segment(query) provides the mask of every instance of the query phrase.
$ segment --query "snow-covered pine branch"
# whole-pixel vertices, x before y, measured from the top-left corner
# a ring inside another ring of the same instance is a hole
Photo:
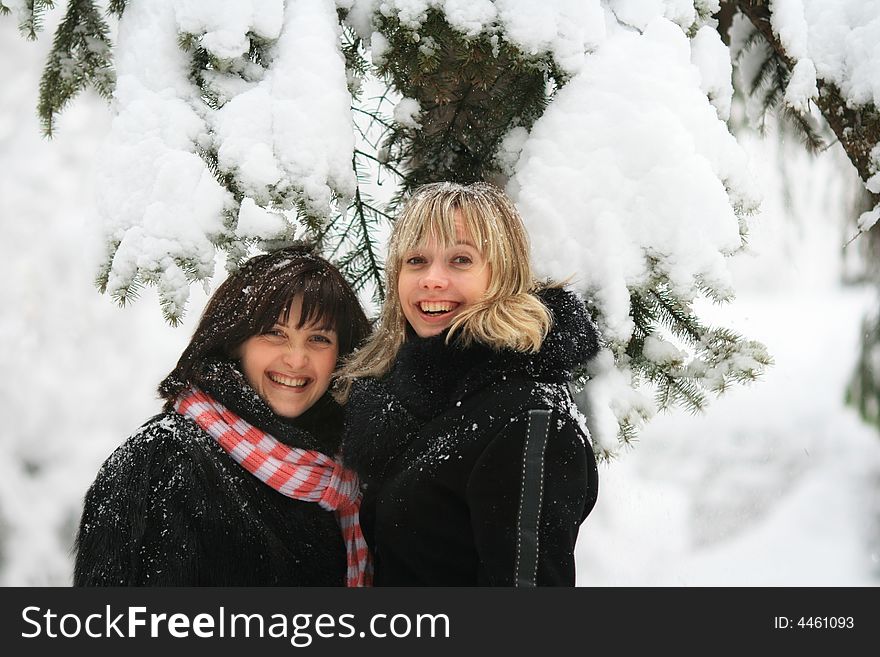
[[[101,287],[121,301],[141,282],[157,285],[166,316],[173,321],[183,314],[191,282],[208,280],[214,273],[215,248],[224,249],[234,264],[254,246],[266,248],[313,236],[332,213],[337,198],[351,199],[356,192],[352,164],[354,140],[344,57],[340,51],[340,27],[334,7],[324,0],[188,0],[153,0],[129,3],[120,21],[116,58],[117,84],[115,95],[118,110],[100,167],[99,203],[108,233],[107,265],[100,279]]]
[[[352,247],[336,253],[350,276],[375,277],[381,266],[374,236],[388,209],[366,193],[367,161],[392,183],[391,206],[411,186],[441,178],[462,181],[490,179],[507,187],[529,227],[539,273],[570,281],[586,297],[604,335],[604,349],[590,369],[584,400],[599,450],[611,456],[659,409],[676,403],[698,409],[708,394],[758,376],[770,360],[763,347],[722,328],[706,326],[692,309],[695,298],[729,301],[734,295],[725,261],[740,249],[758,198],[742,152],[725,125],[731,97],[729,56],[711,22],[717,0],[543,0],[176,0],[128,0],[121,15],[116,50],[116,115],[102,160],[98,201],[109,239],[101,286],[122,302],[146,283],[157,286],[166,316],[173,321],[183,312],[191,283],[212,277],[217,249],[225,250],[233,264],[247,252],[297,239],[321,240],[328,252],[345,240]],[[351,91],[363,76],[358,54],[365,45],[396,106],[376,112],[355,99],[355,112],[386,132],[383,143],[361,147],[370,137],[353,119]]]
[[[808,117],[813,106],[820,112],[839,141],[874,199],[874,207],[859,218],[857,224],[860,233],[869,230],[880,216],[880,67],[880,55],[875,47],[880,39],[880,4],[874,0],[843,0],[833,3],[822,0],[728,0],[748,20],[734,22],[732,40],[743,40],[742,33],[752,29],[762,35],[776,56],[782,61],[784,89],[780,90],[785,107],[798,116]]]

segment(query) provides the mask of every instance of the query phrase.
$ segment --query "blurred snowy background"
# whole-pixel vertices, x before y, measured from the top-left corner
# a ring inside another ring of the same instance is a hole
[[[702,314],[765,343],[776,361],[762,382],[730,391],[700,416],[681,412],[659,416],[648,425],[635,449],[603,467],[599,504],[582,529],[578,546],[579,585],[676,586],[877,586],[880,574],[880,437],[843,404],[844,388],[856,358],[861,319],[878,301],[870,286],[843,286],[845,221],[859,182],[844,156],[834,147],[816,159],[772,132],[764,139],[748,134],[739,136],[763,184],[764,206],[751,231],[749,250],[732,263],[739,298],[727,307],[699,309]],[[50,39],[24,42],[12,21],[0,21],[0,247],[0,305],[0,409],[2,413],[0,481],[0,585],[69,585],[71,569],[70,550],[84,492],[109,452],[160,407],[153,388],[175,364],[206,298],[194,293],[184,325],[173,329],[164,324],[152,288],[134,304],[121,310],[92,286],[100,254],[92,171],[111,118],[104,102],[85,94],[63,113],[53,142],[42,139],[35,111],[39,74]]]

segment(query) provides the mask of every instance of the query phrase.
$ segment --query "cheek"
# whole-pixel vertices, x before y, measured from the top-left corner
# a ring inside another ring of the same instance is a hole
[[[397,287],[397,300],[405,317],[409,318],[410,309],[407,300],[412,290],[412,282],[408,276],[401,274],[398,280]]]
[[[241,368],[248,383],[253,387],[259,382],[260,360],[260,349],[250,339],[244,343],[232,354],[239,359],[241,363]]]
[[[402,273],[401,274],[398,279],[397,284],[397,294],[400,299],[404,299],[410,286],[409,276]]]
[[[471,286],[471,296],[475,299],[482,297],[485,294],[489,287],[490,279],[490,272],[488,266],[473,278]]]
[[[317,364],[318,368],[318,373],[321,379],[329,380],[336,369],[338,362],[338,346],[332,349],[329,349],[321,354],[321,357]]]

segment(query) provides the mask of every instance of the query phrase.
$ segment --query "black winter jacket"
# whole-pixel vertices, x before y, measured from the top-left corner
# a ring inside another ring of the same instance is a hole
[[[154,416],[108,458],[87,494],[77,538],[74,578],[75,586],[344,586],[347,566],[345,546],[335,515],[310,502],[293,500],[275,491],[236,463],[208,434],[189,419],[173,411]],[[212,362],[198,374],[198,386],[245,419],[288,445],[336,454],[341,430],[341,410],[327,395],[301,417],[287,422],[275,415],[246,382],[239,370],[230,362]]]
[[[380,380],[369,378],[356,381],[347,406],[342,458],[366,481],[360,522],[374,555],[375,586],[575,585],[574,550],[578,529],[596,501],[598,486],[596,462],[580,415],[574,407],[566,384],[576,369],[597,351],[597,336],[583,303],[571,292],[549,288],[539,294],[554,316],[554,324],[538,355],[494,351],[478,344],[467,348],[445,344],[446,333],[425,340],[409,334],[390,373]],[[550,411],[547,427],[533,411]]]

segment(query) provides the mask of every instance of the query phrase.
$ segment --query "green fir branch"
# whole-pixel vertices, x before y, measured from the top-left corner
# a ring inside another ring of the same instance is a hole
[[[371,121],[369,126],[367,127],[367,131],[372,125],[373,122],[378,123],[387,129],[392,129],[394,125],[379,117],[377,113],[371,112],[362,108],[353,106],[352,111],[364,114],[365,115],[371,117]],[[365,133],[361,133],[362,135]]]
[[[795,110],[791,106],[784,105],[782,111],[783,118],[790,125],[795,128],[794,132],[796,133],[802,143],[810,153],[817,154],[824,150],[826,146],[826,140],[820,132],[813,119],[809,114],[803,114]]]
[[[105,294],[112,268],[113,258],[121,243],[121,239],[111,239],[107,245],[106,254],[102,260],[95,278],[94,283],[101,294]]]
[[[659,371],[650,379],[657,387],[655,399],[658,409],[665,410],[677,405],[686,409],[692,414],[697,414],[706,407],[706,397],[698,384],[692,380],[686,378],[674,376],[668,372]]]
[[[638,429],[626,420],[621,420],[618,424],[618,440],[624,447],[633,447],[638,441]],[[616,453],[603,449],[598,455],[609,461],[616,457]]]
[[[381,167],[397,175],[398,177],[402,178],[405,176],[400,171],[386,161],[359,149],[355,149],[354,153],[358,156],[364,157],[376,163]]]
[[[123,13],[126,8],[127,0],[110,0],[108,6],[108,12],[109,12],[117,16],[117,18],[121,18]]]
[[[626,352],[627,356],[631,359],[639,358],[643,350],[645,340],[654,330],[652,324],[654,317],[652,310],[652,305],[647,300],[644,294],[636,290],[630,290],[630,314],[634,324],[632,335],[627,345]]]
[[[864,421],[880,429],[880,369],[878,365],[880,360],[880,319],[875,312],[873,316],[863,319],[862,324],[860,351],[857,362],[845,392],[845,400],[847,404],[855,408]]]
[[[124,286],[113,291],[110,298],[120,307],[124,307],[130,302],[137,301],[146,284],[136,276]],[[103,294],[106,288],[100,290]]]
[[[29,40],[36,40],[38,33],[42,30],[46,11],[54,8],[54,0],[28,0],[23,13],[24,15],[19,24],[19,31]],[[4,14],[10,13],[9,7],[2,6],[6,11],[1,12]]]
[[[338,8],[339,21],[342,28],[342,41],[340,49],[345,61],[346,70],[358,80],[358,83],[349,83],[349,90],[354,99],[358,96],[360,89],[360,81],[368,74],[370,67],[365,56],[363,41],[350,26],[344,22],[347,12]]]
[[[648,296],[648,301],[651,314],[665,326],[677,337],[687,342],[696,343],[701,340],[706,331],[688,305],[671,293],[665,285],[661,284],[650,289]]]
[[[392,217],[376,205],[363,188],[367,181],[360,159],[365,155],[359,151],[354,153],[352,160],[352,167],[358,182],[354,196],[346,209],[337,214],[324,228],[319,238],[324,245],[329,258],[339,269],[357,292],[372,286],[373,299],[378,303],[384,302],[384,265],[381,258],[381,245],[375,236],[383,223],[392,222]]]
[[[451,27],[441,12],[431,9],[416,34],[407,26],[403,26],[395,16],[382,17],[378,28],[391,46],[379,71],[401,95],[419,101],[422,127],[418,130],[393,124],[383,144],[392,165],[405,175],[401,188],[388,205],[396,208],[410,190],[421,184],[443,180],[467,183],[496,177],[494,157],[502,138],[515,126],[528,128],[544,111],[548,98],[548,80],[553,76],[550,58],[529,57],[502,39],[490,39],[488,35],[468,38]]]
[[[767,87],[778,87],[781,79],[778,57],[766,41],[761,38],[760,48],[764,56],[759,67],[756,69],[754,77],[749,82],[749,94],[756,94]]]
[[[759,48],[769,47],[762,34],[750,23],[748,24],[749,34],[743,41],[739,51],[733,56],[732,63],[736,66],[742,65],[743,61],[748,54],[752,53],[754,49]]]
[[[760,134],[765,135],[767,128],[767,116],[775,113],[781,120],[783,125],[790,129],[811,153],[819,153],[826,145],[827,141],[822,132],[822,128],[810,114],[798,112],[784,103],[784,94],[791,78],[791,67],[784,57],[777,52],[762,33],[751,24],[751,31],[734,63],[740,66],[746,53],[758,53],[762,56],[761,63],[752,79],[746,81],[748,94],[759,100],[762,110],[759,126]]]
[[[64,17],[56,31],[52,47],[40,82],[38,112],[43,132],[48,138],[53,135],[56,117],[76,95],[90,86],[104,99],[109,100],[112,94],[115,80],[112,64],[111,44],[109,38],[109,28],[92,0],[70,0]]]

